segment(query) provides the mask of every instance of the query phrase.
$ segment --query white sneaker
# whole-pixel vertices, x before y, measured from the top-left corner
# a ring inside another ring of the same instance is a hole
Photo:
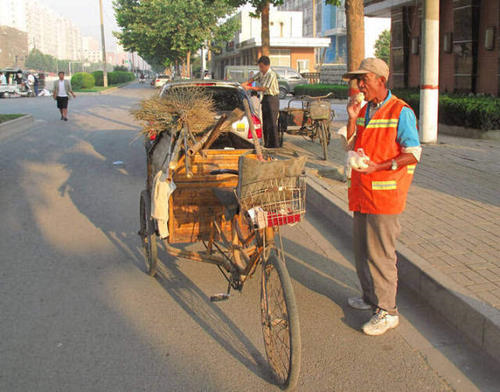
[[[362,329],[364,333],[368,335],[375,336],[381,335],[390,329],[395,328],[399,325],[399,315],[389,315],[386,311],[379,309],[371,318],[368,322],[363,325]]]
[[[368,310],[372,308],[372,306],[364,301],[363,298],[359,297],[349,297],[347,301],[349,305],[350,306],[355,309],[360,310]]]

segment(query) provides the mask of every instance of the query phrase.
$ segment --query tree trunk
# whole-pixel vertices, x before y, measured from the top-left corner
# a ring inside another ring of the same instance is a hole
[[[190,71],[191,65],[190,59],[191,55],[191,51],[188,51],[186,58],[186,74],[187,78],[191,78],[191,69]]]
[[[270,56],[270,41],[269,18],[269,14],[270,8],[269,1],[266,1],[262,8],[261,15],[261,31],[262,53],[263,56]]]
[[[356,70],[359,66],[365,55],[364,38],[364,4],[363,0],[346,0],[345,2],[347,37],[347,65],[348,71]],[[357,83],[354,79],[350,84],[349,96],[359,93]]]

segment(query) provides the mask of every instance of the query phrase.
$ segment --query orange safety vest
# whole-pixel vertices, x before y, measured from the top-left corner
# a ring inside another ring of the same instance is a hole
[[[399,214],[404,210],[408,190],[412,181],[416,165],[407,165],[394,170],[385,170],[367,174],[352,170],[348,193],[350,210],[371,214]],[[363,107],[358,116],[356,126],[357,132],[354,150],[362,148],[371,161],[378,163],[389,161],[400,155],[402,146],[397,143],[397,132],[400,113],[404,107],[410,107],[406,103],[393,95],[385,104],[378,109],[369,122],[365,124],[367,105]]]

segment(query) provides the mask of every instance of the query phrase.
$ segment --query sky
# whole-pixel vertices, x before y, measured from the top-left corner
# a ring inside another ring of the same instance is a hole
[[[99,4],[99,0],[37,0],[42,4],[59,14],[71,20],[80,29],[83,36],[91,36],[100,40],[100,27]],[[102,0],[104,12],[103,11],[106,42],[106,47],[113,51],[116,47],[117,40],[112,35],[112,31],[118,31],[119,29],[115,22],[114,11],[112,5],[112,0]]]

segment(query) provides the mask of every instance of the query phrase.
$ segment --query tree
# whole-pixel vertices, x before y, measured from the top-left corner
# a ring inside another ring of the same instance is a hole
[[[186,63],[188,70],[191,55],[207,43],[219,40],[228,40],[233,36],[238,26],[234,23],[220,25],[219,20],[234,11],[234,6],[230,0],[158,0],[150,1],[128,0],[114,0],[114,6],[117,23],[121,30],[115,34],[125,49],[136,52],[149,63],[168,65]]]
[[[347,36],[347,59],[348,71],[356,70],[359,66],[365,55],[364,38],[364,4],[363,0],[345,0],[345,1]],[[352,80],[350,83],[349,96],[354,95],[359,91],[356,80]]]
[[[389,65],[390,59],[390,50],[391,38],[391,34],[389,30],[384,30],[379,36],[375,44],[375,56],[383,60]]]

